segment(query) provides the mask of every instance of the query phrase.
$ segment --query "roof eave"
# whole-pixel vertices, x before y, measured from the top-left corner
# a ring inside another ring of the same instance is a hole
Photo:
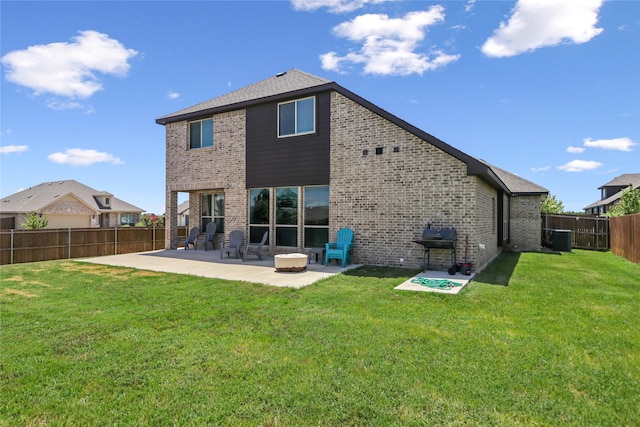
[[[156,123],[162,125],[188,120],[196,119],[230,111],[243,109],[255,105],[282,100],[293,97],[303,96],[324,91],[333,90],[334,82],[324,84],[296,90],[244,101],[196,111],[182,114],[169,115],[156,119]]]
[[[402,128],[419,138],[426,141],[467,165],[467,174],[478,176],[494,188],[512,195],[508,188],[487,165],[409,123],[390,113],[369,101],[343,87],[335,82],[328,83],[269,96],[197,111],[181,114],[169,115],[156,119],[156,123],[161,125],[200,118],[229,111],[241,109],[254,105],[288,99],[294,97],[303,96],[332,90],[337,92]]]

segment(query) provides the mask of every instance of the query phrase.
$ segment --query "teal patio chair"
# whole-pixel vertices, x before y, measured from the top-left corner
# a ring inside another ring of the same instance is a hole
[[[336,242],[330,242],[325,245],[326,252],[325,259],[325,265],[328,266],[330,259],[341,259],[343,269],[347,263],[351,263],[351,258],[350,253],[353,244],[354,232],[348,228],[343,228],[338,231]]]

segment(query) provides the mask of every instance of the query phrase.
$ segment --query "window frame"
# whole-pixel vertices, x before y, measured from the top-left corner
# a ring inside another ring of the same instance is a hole
[[[271,227],[272,217],[271,219],[272,208],[271,204],[273,199],[272,193],[272,189],[268,187],[261,188],[252,188],[248,189],[248,215],[247,219],[249,232],[249,235],[247,239],[248,243],[260,243],[264,231],[270,231]],[[263,209],[265,206],[267,210],[266,215],[266,222],[253,222],[255,215],[252,211],[255,207],[255,203],[251,203],[254,197],[254,193],[257,196],[266,194],[267,199],[265,204],[263,200]],[[271,240],[268,236],[267,243]]]
[[[319,247],[321,246],[307,246],[306,243],[309,240],[307,234],[308,231],[313,231],[322,230],[326,231],[327,238],[326,239],[328,243],[329,239],[330,211],[330,185],[314,185],[310,186],[301,186],[303,196],[302,209],[302,215],[303,215],[301,227],[302,227],[302,245],[304,248]],[[327,215],[326,224],[308,224],[307,211],[310,206],[307,205],[309,197],[308,198],[307,190],[313,188],[326,188]]]
[[[121,226],[136,226],[134,225],[138,222],[137,215],[138,214],[133,213],[122,213],[124,214],[120,214],[120,222]],[[126,217],[127,221],[125,223],[125,219]]]
[[[214,121],[212,117],[208,117],[210,118],[205,118],[197,120],[193,120],[188,122],[188,142],[187,140],[189,150],[194,150],[206,148],[210,148],[214,146]],[[209,121],[211,122],[211,141],[210,145],[203,145],[203,139],[202,124]],[[197,123],[201,124],[200,125],[200,146],[192,146],[192,125]]]
[[[200,195],[200,228],[204,231],[208,222],[216,222],[216,233],[224,233],[225,229],[224,225],[225,219],[225,215],[224,211],[225,207],[225,197],[224,193],[204,193]],[[206,202],[208,210],[210,210],[209,215],[203,215],[204,210],[203,207],[205,203],[205,198],[208,198]],[[217,199],[222,200],[222,213],[216,203]]]
[[[277,129],[277,138],[287,138],[292,137],[312,134],[316,133],[317,122],[316,117],[316,103],[317,105],[316,96],[312,96],[308,97],[293,100],[277,103],[277,121],[276,125]],[[309,131],[298,131],[298,104],[303,101],[309,100],[313,100],[312,105],[313,105],[312,116],[312,129]],[[293,133],[287,134],[281,134],[281,106],[287,105],[289,104],[294,104],[294,129]]]
[[[291,187],[276,187],[274,190],[275,197],[274,204],[275,202],[274,212],[275,246],[282,247],[298,247],[299,223],[298,219],[299,211],[298,203],[300,187],[296,186]],[[294,212],[292,223],[288,223],[279,221],[279,214],[282,208],[279,208],[279,204],[284,200],[281,193],[283,193],[287,190],[292,190],[295,194],[294,206],[290,207]],[[279,240],[280,232],[287,230],[295,230],[294,246],[279,244]]]

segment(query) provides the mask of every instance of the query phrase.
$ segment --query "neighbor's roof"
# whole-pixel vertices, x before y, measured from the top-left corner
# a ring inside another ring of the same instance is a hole
[[[616,186],[623,186],[627,187],[630,183],[634,188],[640,188],[640,173],[634,173],[632,174],[624,174],[619,176],[615,178],[611,181],[597,188],[601,189],[605,187]]]
[[[183,214],[187,211],[189,210],[189,200],[186,200],[178,205],[177,208],[177,214]]]
[[[335,91],[368,109],[410,133],[440,149],[463,162],[467,165],[467,174],[478,176],[494,188],[499,189],[511,194],[510,189],[489,165],[465,153],[401,119],[370,102],[332,81],[312,75],[294,68],[290,70],[256,83],[210,100],[184,109],[157,119],[156,123],[164,125],[175,122],[200,118],[228,111],[245,108],[252,105],[289,99],[296,96],[306,96],[325,91]],[[530,182],[537,188],[533,193],[547,193],[549,191]]]
[[[73,195],[83,203],[97,212],[143,212],[144,210],[112,196],[112,194],[104,191],[99,191],[73,180],[65,180],[61,181],[45,182],[10,195],[0,200],[0,211],[16,213],[37,212],[68,195]],[[94,196],[111,197],[110,204],[110,208],[103,208]]]
[[[621,186],[626,187],[631,184],[635,189],[640,188],[640,174],[624,174],[615,178],[597,189],[601,189],[607,187],[614,187]],[[595,201],[582,209],[585,210],[601,206],[608,206],[620,199],[622,195],[622,190],[616,193],[605,199]]]

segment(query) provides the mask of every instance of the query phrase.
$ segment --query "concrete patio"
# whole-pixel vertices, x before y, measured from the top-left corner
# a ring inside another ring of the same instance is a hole
[[[262,255],[262,261],[253,255],[249,255],[245,263],[242,259],[227,258],[226,253],[224,259],[220,259],[220,250],[190,250],[178,249],[176,250],[160,250],[147,252],[115,255],[78,259],[78,261],[99,264],[134,268],[138,269],[199,276],[204,277],[264,284],[273,286],[299,288],[309,285],[318,281],[360,266],[356,264],[351,264],[343,268],[333,260],[326,267],[321,260],[317,263],[312,260],[307,266],[307,270],[300,272],[276,272],[274,266],[274,256]]]
[[[326,267],[320,259],[317,264],[313,258],[304,272],[275,272],[274,256],[270,255],[262,255],[263,261],[253,255],[249,255],[247,261],[228,257],[220,258],[220,250],[178,250],[163,250],[77,259],[77,261],[163,272],[256,283],[280,287],[302,288],[318,281],[360,266],[360,264],[351,264],[343,268],[334,259]],[[396,290],[458,294],[473,279],[474,274],[464,275],[459,272],[451,276],[445,271],[430,271],[424,271],[395,287]],[[442,289],[422,285],[411,281],[418,278],[426,278],[436,280],[446,280],[456,282],[459,286]]]

